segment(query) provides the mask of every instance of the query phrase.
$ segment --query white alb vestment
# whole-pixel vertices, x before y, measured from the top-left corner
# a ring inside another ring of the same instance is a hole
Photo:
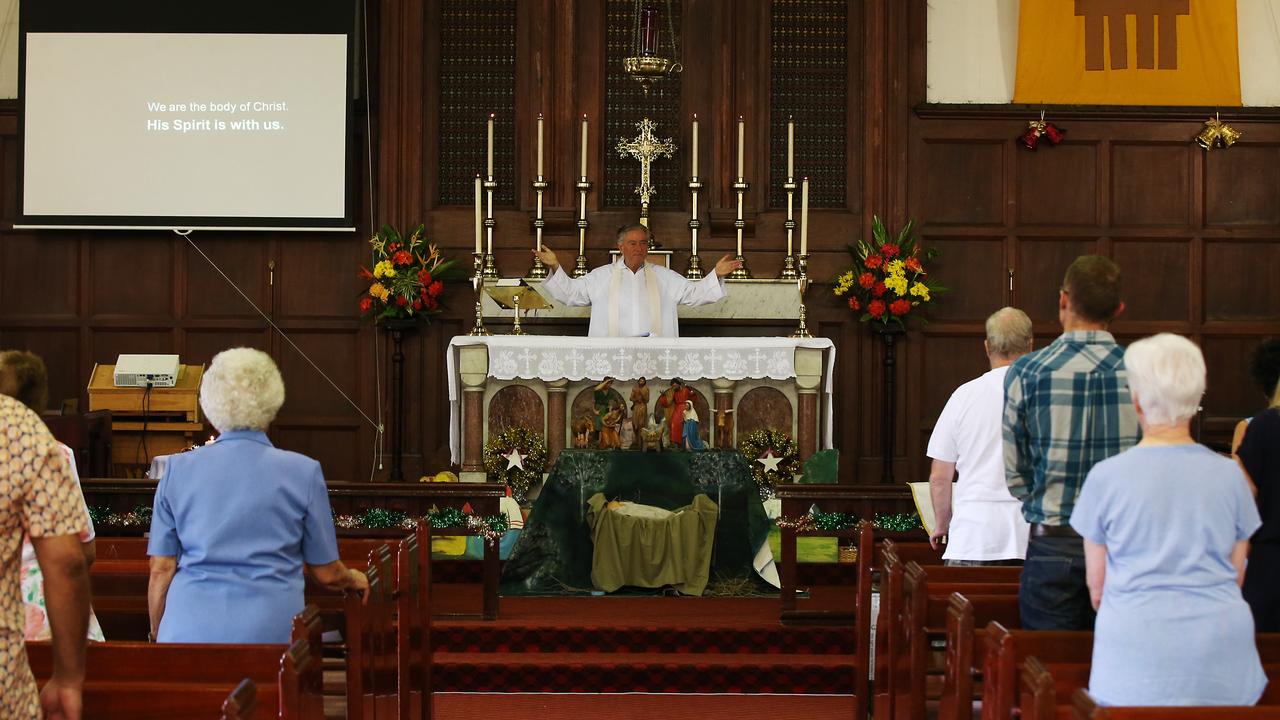
[[[541,286],[553,299],[570,306],[592,306],[588,336],[595,337],[679,336],[677,304],[694,306],[712,303],[725,297],[724,281],[713,270],[700,281],[691,281],[664,267],[647,263],[637,272],[632,272],[619,257],[612,264],[596,268],[581,278],[570,278],[559,265]]]
[[[1005,366],[992,370],[956,388],[943,410],[928,443],[927,454],[930,458],[956,464],[958,480],[953,487],[952,514],[944,560],[994,560],[1024,558],[1030,529],[1021,513],[1021,503],[1010,494],[1005,481],[1002,440]]]

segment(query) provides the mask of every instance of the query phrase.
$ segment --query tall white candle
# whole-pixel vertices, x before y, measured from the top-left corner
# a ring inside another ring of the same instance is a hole
[[[486,227],[486,254],[493,255],[493,227]],[[487,202],[486,209],[486,219],[493,218],[493,192],[490,188],[486,193]]]
[[[691,253],[694,257],[698,255],[698,229],[694,228],[692,231],[692,242]],[[696,192],[692,196],[691,214],[694,219],[698,219],[698,196]]]
[[[482,236],[483,232],[482,207],[482,181],[481,176],[476,175],[475,180],[475,252],[478,253],[482,252]]]
[[[788,124],[787,155],[787,176],[789,179],[794,177],[794,132],[795,128],[793,119],[789,117]]]
[[[692,165],[691,174],[694,178],[698,176],[698,146],[699,124],[696,113],[693,115],[692,128],[692,147],[691,151],[692,157]]]
[[[494,144],[495,122],[495,115],[491,113],[488,120],[487,127],[487,177],[494,177]]]
[[[737,177],[744,178],[744,155],[745,133],[745,124],[743,119],[740,115],[737,122],[738,138],[737,171]]]
[[[544,142],[543,129],[544,119],[542,113],[540,113],[537,120],[537,176],[541,178],[544,174]]]
[[[585,113],[582,118],[581,129],[581,154],[580,173],[581,177],[587,177],[588,157],[588,121]]]
[[[808,214],[809,184],[809,180],[806,176],[802,183],[801,212],[800,254],[803,256],[807,254]]]

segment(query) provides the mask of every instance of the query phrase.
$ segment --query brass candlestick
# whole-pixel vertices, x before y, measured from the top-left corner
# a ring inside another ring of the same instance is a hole
[[[542,237],[545,226],[545,220],[543,216],[543,195],[549,184],[541,174],[531,184],[536,194],[536,213],[534,221],[535,235],[535,250],[542,251]],[[528,273],[528,278],[541,279],[548,277],[548,270],[539,256],[535,252],[533,266]]]
[[[796,257],[793,253],[793,237],[797,224],[794,218],[794,194],[798,186],[793,177],[788,177],[783,186],[787,196],[787,218],[784,223],[787,241],[787,252],[784,258],[784,266],[779,276],[780,279],[789,280],[794,280],[800,277],[796,264]]]
[[[520,294],[513,294],[514,314],[514,324],[510,335],[526,335],[521,325]]]
[[[472,278],[473,289],[475,293],[475,316],[473,328],[468,332],[468,336],[488,336],[492,334],[484,325],[482,300],[483,282],[483,272],[485,253],[474,253],[474,270]]]
[[[493,195],[497,185],[495,178],[490,174],[485,180],[483,186],[487,194],[487,206],[486,217],[483,223],[486,230],[487,241],[486,250],[483,260],[482,277],[486,279],[496,279],[500,278],[493,253],[493,234],[496,223],[493,214]]]
[[[698,253],[698,237],[701,224],[699,218],[698,204],[699,192],[702,187],[699,176],[692,176],[688,185],[692,195],[691,214],[688,224],[691,234],[691,255],[688,267],[684,274],[686,278],[693,280],[704,278],[704,273],[700,265],[700,259]]]
[[[752,275],[748,268],[743,251],[743,236],[745,227],[744,212],[744,198],[749,185],[743,177],[738,177],[731,186],[737,195],[737,211],[734,226],[736,230],[736,254],[735,259],[741,263],[740,267],[729,274],[729,279],[751,279]]]
[[[584,174],[575,185],[579,193],[579,216],[577,222],[579,234],[579,250],[572,275],[574,278],[585,276],[589,271],[585,254],[585,238],[589,223],[586,217],[586,202],[587,194],[591,188],[592,184]]]
[[[800,299],[798,318],[798,328],[789,336],[793,338],[810,338],[812,337],[807,328],[807,310],[804,298],[808,288],[809,284],[808,278],[804,276],[799,276],[796,281]]]

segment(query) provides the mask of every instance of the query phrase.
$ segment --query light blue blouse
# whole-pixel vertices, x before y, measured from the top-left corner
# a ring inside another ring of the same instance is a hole
[[[163,642],[234,643],[283,643],[288,642],[292,617],[304,608],[303,564],[320,565],[338,560],[337,540],[320,463],[303,455],[274,448],[262,431],[233,431],[222,434],[214,444],[171,457],[155,495],[148,554],[178,557],[178,570],[170,586],[157,640]]]
[[[1248,539],[1261,524],[1257,509],[1238,464],[1199,445],[1136,447],[1095,465],[1087,477],[1069,523],[1087,540],[1107,547],[1103,599],[1097,616],[1089,692],[1109,705],[1253,705],[1267,683],[1258,655],[1252,616],[1242,597],[1230,556],[1236,541]]]

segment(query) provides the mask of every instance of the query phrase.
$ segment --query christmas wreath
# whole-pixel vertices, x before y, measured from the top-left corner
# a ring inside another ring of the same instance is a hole
[[[524,427],[514,426],[506,429],[486,443],[483,454],[483,463],[489,479],[504,483],[511,489],[513,497],[519,502],[525,502],[527,494],[534,485],[542,479],[542,474],[547,462],[547,450],[542,436]]]
[[[751,432],[739,445],[739,451],[746,459],[751,469],[752,476],[759,490],[762,500],[767,500],[773,496],[776,485],[781,482],[790,483],[800,468],[799,460],[796,444],[788,434],[777,430],[768,429]]]

